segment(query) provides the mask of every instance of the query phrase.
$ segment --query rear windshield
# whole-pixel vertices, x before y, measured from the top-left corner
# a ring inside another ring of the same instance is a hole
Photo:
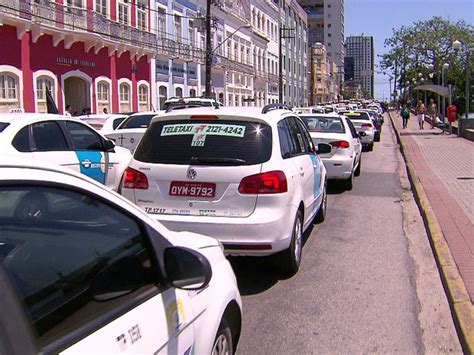
[[[113,130],[114,130],[125,120],[127,116],[125,116],[123,117],[117,118],[113,120],[113,125],[112,123]]]
[[[301,117],[308,128],[310,132],[318,132],[339,133],[345,133],[345,129],[343,124],[341,118],[337,117],[310,116],[309,116]]]
[[[145,115],[140,115],[128,116],[123,123],[118,129],[140,128],[147,128],[151,120],[154,116],[157,116],[154,114],[147,114]]]
[[[1,122],[0,123],[0,132],[2,132],[8,125],[9,127],[9,123]]]
[[[370,120],[369,114],[366,112],[355,112],[341,111],[343,112],[339,112],[339,114],[347,116],[349,119],[354,120]]]
[[[252,165],[262,163],[269,160],[271,155],[272,140],[271,129],[268,125],[260,123],[240,121],[223,120],[215,121],[196,120],[190,121],[175,120],[171,121],[156,121],[149,127],[135,153],[134,158],[142,162],[185,165],[190,164],[213,165]]]

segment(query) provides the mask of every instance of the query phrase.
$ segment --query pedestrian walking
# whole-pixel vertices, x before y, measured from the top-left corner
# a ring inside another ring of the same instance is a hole
[[[402,119],[403,129],[407,128],[408,120],[409,120],[410,112],[406,104],[404,103],[401,110],[399,114],[400,115]]]
[[[65,116],[72,117],[72,109],[71,105],[67,105],[66,108],[65,112]]]
[[[424,129],[425,111],[426,111],[425,106],[421,100],[420,99],[417,105],[416,110],[416,111],[419,127],[420,130]]]
[[[437,106],[432,98],[431,100],[430,98],[429,106],[428,104],[427,112],[430,118],[431,129],[434,129],[435,125],[436,127],[438,123],[438,117]]]
[[[457,119],[457,108],[455,104],[453,103],[452,103],[448,105],[447,110],[447,116],[449,124],[449,134],[452,134],[452,123],[456,121]]]

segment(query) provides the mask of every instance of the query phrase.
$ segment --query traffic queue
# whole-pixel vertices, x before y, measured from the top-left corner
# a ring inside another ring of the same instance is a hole
[[[292,108],[283,104],[241,108],[223,107],[213,99],[171,99],[164,111],[102,116],[70,117],[59,115],[13,113],[0,115],[0,215],[1,287],[0,352],[13,353],[50,352],[232,354],[236,351],[242,323],[242,303],[234,273],[226,256],[277,256],[282,273],[291,276],[297,273],[301,263],[304,232],[315,223],[321,223],[326,219],[328,183],[337,182],[349,191],[361,173],[363,159],[370,159],[363,151],[371,151],[380,137],[383,122],[382,109],[377,102],[355,102],[323,105],[307,108]]]

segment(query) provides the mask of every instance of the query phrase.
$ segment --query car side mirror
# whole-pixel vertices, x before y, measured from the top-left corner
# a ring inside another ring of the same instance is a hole
[[[361,131],[359,132],[358,133],[359,137],[363,137],[367,135],[366,132],[362,131]]]
[[[324,143],[320,143],[318,144],[317,153],[320,154],[325,154],[330,153],[332,149],[331,145]]]
[[[111,140],[107,139],[106,141],[105,139],[104,146],[104,150],[105,152],[109,152],[113,151],[115,147],[115,143]]]
[[[212,275],[212,270],[209,261],[202,255],[194,250],[182,247],[170,247],[165,249],[164,254],[164,270],[167,281],[174,287],[186,290],[198,290],[207,286],[211,279]]]

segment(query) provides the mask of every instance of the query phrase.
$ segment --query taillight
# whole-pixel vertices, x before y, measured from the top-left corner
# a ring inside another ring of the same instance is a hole
[[[134,169],[130,168],[127,168],[124,173],[123,176],[123,188],[138,189],[148,189],[148,186],[149,188],[147,176],[143,173]]]
[[[272,172],[267,172],[253,175],[245,177],[241,181],[238,189],[239,193],[244,194],[266,194],[283,193],[288,191],[286,177],[283,171],[270,171]]]
[[[372,124],[368,123],[370,124],[362,124],[361,127],[364,128],[372,128]]]
[[[342,140],[340,141],[334,141],[329,143],[332,147],[337,148],[346,149],[344,148],[349,148],[349,142]]]

